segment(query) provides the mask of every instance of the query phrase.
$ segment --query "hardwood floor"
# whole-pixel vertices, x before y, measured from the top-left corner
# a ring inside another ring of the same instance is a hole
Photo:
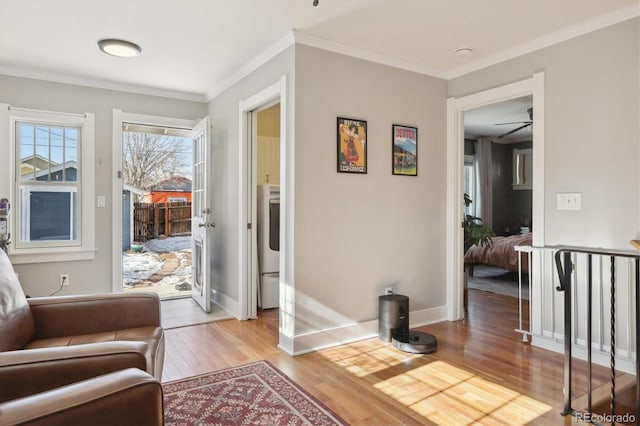
[[[373,338],[292,358],[277,349],[277,311],[266,311],[256,321],[229,320],[167,330],[164,381],[170,381],[263,359],[268,360],[351,424],[358,425],[461,424],[569,424],[570,420],[559,415],[562,407],[563,356],[522,343],[520,334],[513,331],[517,326],[517,299],[470,289],[469,294],[469,313],[466,320],[433,324],[417,329],[434,334],[438,339],[438,351],[428,355],[414,355],[398,351],[392,345]],[[607,381],[608,372],[605,368],[595,368],[594,385]],[[578,371],[575,375],[576,394],[586,387],[584,374]]]

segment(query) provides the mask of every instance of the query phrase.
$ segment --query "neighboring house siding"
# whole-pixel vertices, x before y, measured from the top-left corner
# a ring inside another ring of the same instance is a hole
[[[141,202],[150,203],[163,203],[172,202],[169,198],[183,198],[185,202],[191,202],[192,198],[192,192],[168,191],[151,191],[153,192],[148,192],[142,197]]]
[[[50,180],[47,174],[45,174],[37,177],[36,180],[41,181],[45,181],[49,180],[52,182],[63,182],[63,170],[58,170],[58,171],[51,173],[51,177]],[[78,172],[76,168],[69,168],[64,171],[64,181],[77,181],[77,176]]]

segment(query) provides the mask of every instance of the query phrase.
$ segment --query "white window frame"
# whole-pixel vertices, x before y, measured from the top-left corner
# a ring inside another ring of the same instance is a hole
[[[81,234],[80,223],[78,223],[78,229],[76,229],[76,239],[55,240],[49,241],[43,240],[33,241],[29,241],[27,236],[31,234],[29,217],[31,213],[30,199],[29,194],[32,192],[59,192],[63,193],[76,194],[76,203],[79,205],[81,189],[79,186],[66,186],[56,185],[52,186],[25,184],[17,184],[16,195],[20,201],[16,206],[15,220],[17,229],[19,222],[23,222],[26,226],[20,230],[21,235],[19,239],[14,237],[19,234],[14,233],[13,243],[17,248],[71,246],[79,246],[81,241]],[[73,204],[73,196],[70,197],[71,208],[70,210],[71,214],[69,219],[71,234],[73,234],[73,228],[74,216],[81,217],[82,217],[80,210],[74,215]]]
[[[468,194],[472,201],[472,204],[467,207],[465,205],[465,214],[477,216],[476,212],[475,207],[477,203],[474,204],[473,202],[476,198],[476,192],[475,171],[476,167],[474,155],[464,155],[464,169],[465,179],[469,179],[469,185],[466,185],[466,182],[463,182],[464,186],[465,186],[464,191]],[[466,175],[468,166],[472,167],[471,168],[471,172],[469,176]]]
[[[80,127],[79,169],[77,191],[77,234],[78,240],[67,242],[30,242],[26,244],[9,244],[8,251],[14,264],[85,260],[95,259],[95,207],[93,201],[95,197],[95,167],[94,163],[95,139],[95,118],[93,113],[80,114],[18,108],[5,104],[0,104],[0,146],[9,154],[0,156],[0,170],[6,178],[0,180],[0,198],[5,197],[9,199],[11,204],[10,220],[11,240],[16,242],[19,236],[18,226],[22,202],[16,169],[19,165],[17,159],[16,122],[26,122],[75,127]],[[23,182],[21,187],[32,186],[28,183]]]

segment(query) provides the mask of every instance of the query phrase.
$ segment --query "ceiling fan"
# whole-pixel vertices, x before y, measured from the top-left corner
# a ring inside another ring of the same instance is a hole
[[[518,124],[522,124],[522,125],[503,134],[497,137],[499,139],[512,134],[520,130],[530,126],[533,124],[533,109],[534,108],[530,107],[526,110],[529,116],[529,120],[525,121],[511,122],[501,123],[497,123],[494,125],[503,125]]]

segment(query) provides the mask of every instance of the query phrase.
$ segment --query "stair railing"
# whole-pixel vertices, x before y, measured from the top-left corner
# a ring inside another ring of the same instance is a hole
[[[610,415],[605,418],[613,425],[616,421],[616,281],[616,259],[623,258],[631,259],[634,264],[634,278],[632,284],[635,290],[633,309],[635,320],[635,366],[636,376],[635,380],[636,410],[635,416],[640,415],[640,382],[637,377],[640,370],[640,357],[638,357],[638,344],[640,340],[640,316],[637,311],[640,304],[640,253],[636,252],[617,251],[574,247],[555,247],[555,263],[559,279],[557,290],[564,293],[564,407],[561,415],[579,416],[584,419],[586,413],[579,412],[572,407],[573,386],[572,381],[572,360],[573,326],[572,275],[574,271],[574,266],[572,262],[572,254],[585,254],[587,258],[587,278],[586,282],[587,312],[586,336],[588,388],[587,392],[587,416],[593,419],[592,380],[592,322],[593,256],[600,256],[609,259],[610,277],[610,354],[609,358],[610,376]]]

